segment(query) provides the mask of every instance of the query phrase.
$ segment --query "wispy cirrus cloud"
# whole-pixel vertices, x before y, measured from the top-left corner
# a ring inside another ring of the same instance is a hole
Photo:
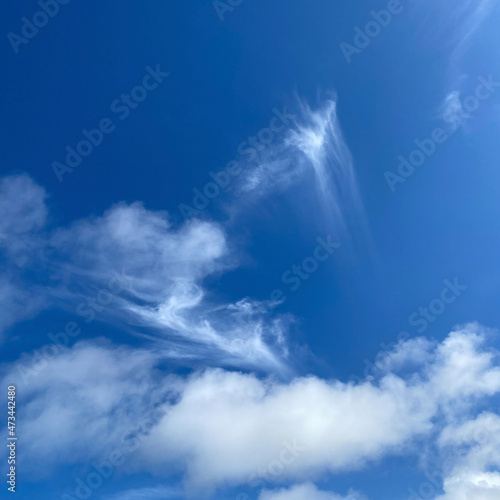
[[[454,9],[450,11],[456,27],[455,34],[455,45],[453,57],[457,59],[460,58],[473,37],[481,26],[499,4],[498,0],[463,0],[454,4]]]
[[[467,55],[478,41],[483,40],[489,45],[491,41],[490,31],[484,28],[493,15],[500,16],[500,2],[496,0],[461,0],[454,2],[447,2],[443,5],[436,3],[433,7],[436,11],[438,23],[438,31],[441,31],[440,43],[448,48],[448,86],[445,97],[440,105],[442,117],[454,113],[463,118],[464,114],[462,109],[458,108],[462,106],[460,99],[461,94],[469,92],[470,78],[476,76],[470,74],[470,69],[466,63]],[[498,71],[498,66],[485,68],[489,72]]]
[[[270,195],[291,192],[294,199],[294,205],[300,206],[300,211],[312,211],[307,223],[325,225],[331,233],[345,241],[350,238],[361,240],[367,238],[368,232],[363,205],[357,182],[353,159],[343,133],[338,114],[338,100],[336,95],[331,95],[315,108],[297,97],[297,110],[293,124],[280,142],[260,153],[259,159],[255,165],[251,165],[243,172],[237,194],[236,208],[241,204],[255,204],[259,199]]]
[[[159,486],[159,487],[146,488],[127,490],[111,495],[105,496],[103,500],[157,500],[178,499],[183,498],[180,491],[172,487]]]
[[[28,288],[8,280],[8,271],[0,282],[0,300],[10,311],[4,322],[6,328],[18,318],[15,305],[32,296],[31,304],[34,311],[43,307],[65,307],[87,323],[97,318],[134,333],[143,335],[154,341],[165,356],[183,363],[204,360],[211,363],[276,371],[286,371],[286,322],[269,314],[275,305],[265,302],[250,310],[241,306],[258,301],[221,304],[210,298],[203,282],[209,277],[215,277],[234,268],[239,260],[235,249],[229,247],[223,227],[213,222],[190,220],[179,226],[174,225],[166,212],[147,210],[141,203],[117,204],[100,216],[85,218],[66,227],[51,229],[45,226],[48,211],[45,205],[46,192],[26,176],[16,176],[3,179],[1,187],[6,194],[0,209],[2,244],[5,249],[7,268],[16,272],[22,255],[22,264],[31,274],[30,288],[39,293],[35,298]],[[107,284],[113,275],[120,275],[125,285],[121,294],[110,295]]]

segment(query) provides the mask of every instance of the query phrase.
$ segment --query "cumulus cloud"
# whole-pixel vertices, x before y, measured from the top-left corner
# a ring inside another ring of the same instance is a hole
[[[29,385],[22,384],[23,360],[3,372],[3,385],[15,384],[22,389],[22,419],[26,424],[23,428],[23,435],[26,441],[19,455],[24,465],[32,474],[44,474],[50,472],[55,465],[80,463],[103,456],[105,450],[116,448],[127,437],[138,432],[142,424],[168,396],[168,378],[162,377],[165,386],[158,385],[159,375],[155,370],[156,356],[145,350],[124,348],[103,344],[78,343],[71,349],[61,351],[54,347],[52,356],[38,360],[35,369],[37,373],[31,375]]]
[[[388,453],[400,453],[417,437],[429,436],[434,430],[434,419],[440,414],[457,418],[482,398],[493,395],[500,390],[500,370],[494,361],[494,354],[483,349],[484,338],[475,332],[471,329],[455,332],[435,348],[431,358],[405,377],[387,374],[377,381],[355,385],[309,377],[295,379],[289,384],[259,379],[252,375],[212,370],[193,376],[186,385],[179,402],[169,408],[165,417],[152,432],[145,447],[154,468],[165,467],[172,461],[185,463],[188,483],[197,489],[222,484],[238,484],[247,482],[287,454],[284,450],[288,444],[299,450],[298,456],[284,467],[280,479],[311,478],[323,471],[336,472],[363,467],[369,461],[378,459]]]
[[[174,471],[183,474],[187,490],[195,495],[225,486],[248,485],[267,489],[262,499],[302,498],[305,493],[323,500],[343,497],[318,490],[308,482],[323,474],[364,468],[388,455],[419,453],[420,447],[437,441],[443,463],[445,500],[460,498],[469,491],[495,491],[497,475],[494,469],[500,467],[499,416],[476,410],[500,392],[500,370],[497,354],[486,346],[487,334],[476,325],[470,325],[450,334],[444,341],[433,346],[419,364],[411,363],[403,376],[390,372],[358,384],[322,379],[313,376],[297,377],[289,382],[219,369],[208,369],[186,377],[166,375],[161,369],[162,357],[158,352],[85,342],[56,353],[23,391],[21,405],[27,470],[42,459],[47,471],[61,463],[77,463],[105,456],[128,436],[142,435],[129,461],[131,469],[168,476]],[[16,382],[21,361],[4,370],[4,384]],[[291,489],[273,490],[273,485],[285,481],[300,484]],[[153,413],[157,415],[146,430],[139,427]],[[400,345],[401,352],[407,352],[408,346]],[[420,343],[410,342],[418,351]]]
[[[305,483],[286,489],[284,488],[279,490],[263,491],[259,496],[259,500],[367,500],[366,497],[357,492],[351,491],[345,497],[334,493],[319,490],[313,483]]]
[[[461,423],[455,423],[446,427],[442,432],[439,438],[438,443],[445,455],[454,457],[452,469],[445,478],[443,488],[446,493],[435,500],[491,500],[500,498],[500,416],[489,412],[484,412],[476,417]]]

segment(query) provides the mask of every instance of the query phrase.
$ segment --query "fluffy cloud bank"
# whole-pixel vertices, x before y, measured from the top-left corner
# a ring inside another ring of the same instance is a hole
[[[262,493],[262,499],[301,499],[305,493],[322,500],[339,498],[313,489],[308,483],[288,490],[272,490],[272,485],[285,481],[304,483],[323,474],[363,468],[387,455],[417,453],[421,444],[437,442],[448,467],[452,456],[452,467],[443,471],[445,495],[440,500],[479,498],[489,500],[498,488],[498,473],[491,469],[500,467],[498,432],[491,438],[500,421],[497,415],[486,413],[478,414],[476,409],[500,392],[500,371],[497,354],[486,346],[487,333],[474,324],[451,333],[441,344],[425,341],[401,343],[392,354],[397,361],[395,370],[358,384],[322,379],[312,376],[296,378],[287,383],[243,373],[209,369],[185,378],[169,376],[157,368],[161,363],[161,353],[85,343],[60,353],[26,390],[23,408],[24,435],[29,446],[27,461],[38,461],[43,456],[47,468],[68,461],[85,461],[105,455],[107,449],[116,447],[124,436],[137,433],[136,426],[154,411],[161,415],[144,434],[131,460],[131,467],[165,476],[174,471],[183,472],[187,489],[194,492],[228,486],[247,485],[270,490]],[[16,380],[16,368],[13,364],[5,375],[4,382]],[[419,363],[402,362],[413,348]],[[481,429],[490,429],[489,438],[481,434]]]
[[[259,495],[259,500],[366,500],[366,497],[358,493],[352,491],[346,496],[341,496],[334,493],[319,490],[316,486],[310,483],[306,483],[287,489],[275,490],[269,491],[265,490]]]
[[[414,367],[410,375],[400,376],[393,372],[383,375],[377,382],[369,381],[356,385],[304,376],[286,384],[270,380],[262,380],[252,375],[215,370],[196,375],[189,379],[178,402],[169,407],[165,417],[152,432],[145,445],[153,467],[166,466],[171,461],[184,462],[189,485],[199,488],[228,484],[258,483],[265,471],[277,471],[280,479],[310,479],[325,471],[336,472],[360,468],[384,455],[405,452],[417,438],[426,438],[436,431],[436,419],[461,419],[479,400],[500,392],[500,371],[494,354],[483,348],[484,336],[475,332],[475,327],[471,326],[454,332],[441,344],[428,346],[429,359]],[[403,343],[398,349],[408,349]]]

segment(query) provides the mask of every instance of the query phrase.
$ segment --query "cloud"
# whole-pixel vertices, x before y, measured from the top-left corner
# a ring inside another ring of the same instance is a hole
[[[499,41],[495,39],[498,32],[497,27],[500,16],[500,0],[442,0],[438,2],[428,0],[423,2],[409,2],[409,7],[416,15],[419,26],[418,31],[426,34],[419,42],[424,44],[427,51],[439,51],[446,62],[443,88],[444,99],[440,100],[438,115],[450,124],[451,132],[467,124],[468,120],[477,108],[471,106],[472,112],[467,113],[463,108],[463,101],[471,101],[476,84],[476,77],[485,74],[498,74],[499,68],[494,50],[488,50]],[[480,53],[483,57],[477,57]]]
[[[154,469],[168,469],[173,461],[185,464],[187,484],[196,489],[226,484],[242,484],[280,458],[287,442],[301,451],[296,459],[285,466],[279,479],[310,479],[324,471],[337,472],[359,468],[387,454],[402,453],[416,439],[430,436],[435,428],[434,420],[441,414],[448,418],[458,418],[478,401],[500,391],[500,369],[495,364],[494,354],[483,349],[484,336],[473,332],[473,326],[454,332],[434,349],[431,358],[405,377],[387,373],[377,382],[367,382],[357,385],[319,379],[315,377],[297,378],[287,384],[258,379],[254,376],[217,370],[210,370],[190,378],[178,403],[168,408],[166,415],[145,442],[146,457]]]
[[[442,342],[425,351],[429,353],[419,364],[409,364],[404,376],[391,373],[357,384],[321,379],[313,376],[297,377],[289,382],[219,369],[208,369],[185,377],[168,375],[162,369],[162,354],[151,350],[115,346],[109,343],[83,342],[55,354],[19,396],[23,415],[23,434],[26,442],[22,454],[24,469],[49,472],[55,467],[101,459],[122,444],[125,437],[142,436],[127,462],[130,471],[154,473],[167,477],[177,471],[184,476],[186,489],[192,494],[207,493],[218,487],[242,485],[271,489],[274,483],[310,481],[325,473],[337,473],[364,468],[388,455],[419,453],[431,443],[437,442],[445,476],[444,489],[453,500],[463,491],[488,491],[495,487],[496,474],[491,467],[500,467],[499,416],[478,410],[500,392],[500,370],[497,353],[486,346],[488,332],[475,325],[469,325],[452,333]],[[298,498],[306,492],[328,500],[338,498],[331,493],[317,491],[309,483],[287,490],[265,492],[263,498]],[[3,369],[3,384],[16,383],[23,359]],[[421,352],[421,344],[410,341],[409,347],[401,343],[399,350],[404,353],[413,347]],[[149,418],[150,424],[146,430],[140,425]]]
[[[476,40],[478,35],[482,34],[481,29],[494,12],[499,6],[499,0],[443,0],[439,2],[427,1],[408,5],[422,16],[421,22],[425,22],[426,35],[431,35],[431,40],[435,43],[439,43],[439,49],[448,52],[450,65],[454,71],[460,65],[466,52]],[[432,37],[433,32],[437,32],[440,36]],[[425,37],[423,41],[429,41]]]
[[[209,359],[213,363],[258,367],[273,370],[285,368],[279,356],[283,351],[278,345],[283,339],[283,324],[278,320],[267,320],[268,308],[263,306],[259,311],[242,315],[232,304],[215,305],[206,299],[207,292],[203,289],[203,280],[209,276],[217,275],[234,267],[236,258],[230,253],[224,232],[217,224],[195,220],[186,222],[179,228],[172,227],[165,213],[148,211],[139,203],[131,205],[119,204],[99,218],[81,221],[66,229],[58,231],[52,239],[52,244],[60,256],[59,261],[65,259],[63,268],[75,275],[91,280],[87,287],[95,291],[104,286],[112,271],[119,273],[127,284],[125,292],[115,299],[117,310],[111,307],[110,312],[118,312],[121,319],[128,318],[130,322],[146,328],[159,341],[165,355],[180,359]]]
[[[135,489],[121,492],[104,497],[105,500],[163,500],[173,498],[182,498],[182,497],[177,489],[169,487],[159,486],[160,487]]]
[[[2,313],[0,317],[0,338],[3,337],[3,333],[20,321],[24,321],[36,315],[39,311],[43,309],[46,303],[44,292],[37,287],[31,287],[31,289],[11,274],[0,275],[0,309]]]
[[[46,222],[48,212],[45,202],[47,195],[44,189],[39,186],[27,175],[17,175],[0,179],[0,247],[8,253],[10,257],[14,257],[14,253],[26,250],[26,248],[33,239],[33,235],[43,228]]]
[[[484,22],[498,5],[498,0],[464,0],[455,6],[454,13],[457,29],[455,55],[458,58],[471,39]]]
[[[455,423],[448,426],[443,430],[439,438],[438,443],[446,457],[452,457],[453,468],[445,478],[443,488],[446,493],[435,500],[491,500],[500,498],[500,416],[489,412],[484,412],[476,417],[461,423]]]
[[[456,130],[462,125],[464,121],[464,117],[467,117],[468,115],[463,108],[462,102],[460,98],[460,91],[451,91],[446,97],[441,107],[441,116],[445,122],[451,124],[452,130]]]
[[[345,496],[337,495],[337,494],[319,490],[316,486],[311,483],[305,483],[303,484],[294,486],[288,489],[272,490],[264,490],[259,496],[258,500],[366,500],[366,497],[356,492],[351,491]]]
[[[81,342],[67,350],[52,345],[53,355],[43,360],[22,395],[23,431],[27,443],[19,457],[28,471],[48,474],[62,464],[75,465],[101,458],[129,437],[142,436],[129,467],[168,476],[173,470],[182,473],[188,492],[211,491],[219,487],[251,484],[266,488],[260,500],[315,498],[320,500],[355,499],[353,491],[345,497],[318,489],[308,482],[323,474],[363,468],[390,454],[417,453],[422,443],[436,442],[443,468],[443,500],[489,500],[498,494],[500,469],[498,429],[483,439],[481,432],[499,423],[497,415],[476,410],[500,392],[500,371],[497,354],[485,345],[490,332],[472,323],[456,330],[440,343],[421,338],[399,343],[394,350],[377,359],[378,374],[357,385],[310,376],[294,377],[288,363],[287,318],[273,315],[275,303],[245,298],[232,302],[220,302],[206,289],[206,281],[237,266],[238,253],[228,242],[221,225],[195,220],[174,226],[166,212],[149,211],[141,203],[115,205],[100,216],[86,218],[62,228],[47,228],[46,192],[25,175],[0,180],[2,220],[0,226],[2,258],[6,268],[0,278],[0,304],[5,310],[0,327],[7,329],[21,318],[62,301],[86,322],[91,316],[147,337],[147,347],[119,347],[103,341]],[[295,149],[298,168],[312,172],[319,191],[335,178],[328,169],[333,165],[347,184],[354,181],[338,127],[334,103],[315,113],[306,107],[304,113],[308,118],[288,137],[288,147]],[[220,368],[200,370],[188,377],[168,376],[164,370],[165,360],[190,364],[216,365],[284,374],[289,378],[235,372]],[[1,369],[4,386],[18,380],[27,360],[27,356]],[[343,211],[325,188],[324,206]],[[271,489],[272,483],[300,483],[288,489]],[[115,277],[122,284],[118,292],[110,286]],[[154,498],[162,489],[142,490]],[[37,280],[28,292],[28,274]],[[140,427],[147,418],[152,427]],[[133,498],[137,491],[123,492]]]
[[[39,186],[27,175],[16,175],[0,179],[0,261],[2,265],[2,271],[0,275],[0,308],[2,312],[0,320],[0,334],[19,321],[30,318],[43,308],[46,302],[45,293],[41,287],[27,283],[26,274],[26,268],[30,260],[30,254],[37,251],[40,245],[41,238],[40,234],[46,223],[48,212],[45,202],[47,195],[44,189]]]
[[[217,223],[195,220],[188,221],[180,226],[174,226],[166,212],[148,210],[140,203],[119,203],[101,215],[85,218],[65,227],[51,229],[45,227],[48,212],[45,204],[46,192],[27,176],[10,176],[0,182],[0,193],[4,194],[1,204],[0,243],[5,250],[8,261],[5,273],[0,278],[0,302],[8,311],[0,323],[0,327],[8,328],[18,320],[21,312],[34,314],[44,307],[64,307],[88,323],[97,318],[156,341],[164,356],[183,363],[204,360],[208,363],[286,372],[286,321],[270,314],[275,304],[263,302],[251,311],[244,311],[232,303],[217,303],[204,288],[204,280],[235,268],[239,260],[235,249],[229,246],[223,229]],[[29,285],[19,277],[19,264],[31,275]],[[118,280],[120,287],[111,285],[113,280]],[[29,305],[23,310],[20,306],[26,301]],[[242,305],[246,298],[236,303]]]
[[[336,236],[345,236],[366,237],[367,230],[362,201],[358,188],[352,156],[344,138],[337,112],[337,96],[326,99],[314,110],[305,102],[297,98],[298,112],[293,124],[280,143],[268,147],[260,153],[259,160],[256,165],[247,167],[242,175],[242,181],[238,191],[238,202],[253,203],[258,199],[272,193],[284,192],[299,185],[302,196],[307,197],[307,207],[317,207],[314,213],[318,222],[325,223]]]
[[[23,360],[4,370],[3,385],[15,383],[22,391],[18,398],[22,400],[23,435],[26,441],[19,454],[24,466],[33,474],[42,475],[51,471],[56,466],[85,462],[103,455],[104,451],[119,445],[126,436],[134,432],[159,404],[164,402],[169,390],[169,377],[162,377],[164,388],[158,383],[159,375],[154,369],[158,358],[149,351],[112,346],[105,343],[100,344],[83,342],[59,353],[56,348],[52,358],[41,360],[37,365],[38,375],[31,377],[29,385],[20,384],[20,370],[24,365]]]
[[[342,132],[337,112],[337,98],[328,99],[319,110],[312,110],[308,104],[302,101],[300,103],[302,121],[298,124],[296,129],[291,131],[287,139],[288,145],[301,153],[300,163],[305,164],[305,169],[312,171],[316,193],[320,200],[326,218],[332,222],[336,220],[337,230],[342,234],[347,232],[347,227],[354,227],[354,231],[366,231],[362,201],[358,189],[355,171],[352,157]]]

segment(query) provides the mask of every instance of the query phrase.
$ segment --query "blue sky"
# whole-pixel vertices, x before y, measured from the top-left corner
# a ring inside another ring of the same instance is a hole
[[[17,498],[131,500],[214,498],[222,500],[490,500],[500,498],[499,337],[499,237],[500,7],[498,0],[395,0],[346,2],[285,0],[158,1],[87,4],[44,0],[11,3],[0,20],[4,77],[1,81],[0,274],[0,376],[7,414],[7,386],[16,385],[16,490]],[[7,448],[2,447],[1,474],[9,472]]]

